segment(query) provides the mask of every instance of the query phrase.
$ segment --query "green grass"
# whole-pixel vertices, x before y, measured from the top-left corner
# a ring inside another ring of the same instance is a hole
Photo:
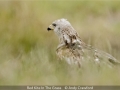
[[[119,60],[120,60],[120,41],[119,43],[120,35],[120,6],[119,1],[71,1],[60,1],[50,0],[52,1],[44,0],[39,1],[0,1],[0,85],[58,85],[120,85],[120,67],[116,67],[112,69],[104,65],[99,68],[91,62],[84,64],[83,68],[79,69],[78,67],[74,66],[70,66],[64,61],[59,61],[55,53],[56,48],[59,42],[57,36],[52,32],[47,32],[47,27],[55,20],[61,18],[66,18],[70,21],[73,26],[77,31],[84,42],[111,54]]]

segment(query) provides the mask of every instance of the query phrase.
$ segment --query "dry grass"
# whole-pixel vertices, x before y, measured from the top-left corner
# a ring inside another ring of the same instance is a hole
[[[31,85],[35,84],[40,85],[79,85],[120,85],[120,68],[117,67],[113,69],[111,69],[105,66],[101,67],[99,71],[94,64],[90,63],[86,63],[82,69],[78,69],[77,67],[70,66],[64,61],[58,61],[55,52],[56,46],[57,48],[58,40],[57,38],[52,31],[48,33],[46,29],[51,22],[57,19],[62,18],[66,18],[70,21],[74,28],[78,31],[80,36],[85,42],[105,51],[113,55],[119,60],[120,58],[120,41],[119,43],[120,35],[120,9],[119,11],[120,6],[119,1],[71,1],[46,1],[48,0],[42,1],[0,1],[0,85]]]

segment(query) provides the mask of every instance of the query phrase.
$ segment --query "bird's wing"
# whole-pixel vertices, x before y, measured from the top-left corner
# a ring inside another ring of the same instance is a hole
[[[74,46],[74,48],[68,47],[65,45],[61,47],[57,50],[57,54],[61,59],[65,59],[69,64],[74,64],[72,63],[77,64],[80,66],[82,65],[81,63],[87,60],[90,61],[92,61],[100,65],[103,64],[107,65],[106,64],[111,67],[114,65],[120,65],[120,62],[115,58],[111,55],[105,52],[98,49],[92,47],[88,45],[85,45],[85,44],[81,47],[80,48],[78,44],[75,48]]]
[[[89,45],[87,45],[84,47],[83,48],[84,55],[88,57],[88,58],[94,59],[95,62],[108,64],[109,65],[120,65],[120,62],[115,58],[111,55],[101,50],[94,48]],[[92,57],[93,57],[94,58],[92,58]]]

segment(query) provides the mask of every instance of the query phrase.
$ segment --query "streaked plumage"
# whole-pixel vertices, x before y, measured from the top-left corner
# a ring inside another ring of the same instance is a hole
[[[58,37],[60,42],[60,43],[57,48],[56,51],[57,55],[62,59],[65,59],[69,64],[73,64],[74,63],[79,65],[77,66],[81,67],[82,64],[80,63],[84,60],[86,60],[86,58],[90,60],[94,60],[96,63],[100,63],[103,62],[109,64],[107,65],[116,64],[120,63],[114,58],[114,57],[109,54],[105,52],[94,48],[89,45],[86,45],[81,39],[76,31],[69,22],[65,19],[60,19],[55,21],[48,27],[48,31],[50,30],[54,30],[54,31]]]

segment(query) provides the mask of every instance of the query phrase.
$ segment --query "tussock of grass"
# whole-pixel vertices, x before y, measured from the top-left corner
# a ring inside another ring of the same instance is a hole
[[[79,85],[120,85],[120,68],[116,67],[112,69],[105,65],[102,65],[99,69],[95,64],[91,62],[85,62],[82,68],[80,69],[77,67],[68,65],[64,60],[62,61],[58,60],[58,58],[55,53],[56,48],[58,43],[58,39],[53,32],[47,32],[47,28],[51,22],[57,19],[62,18],[67,18],[78,32],[83,41],[107,52],[113,55],[119,60],[120,58],[120,44],[119,40],[120,36],[120,21],[120,12],[119,7],[120,9],[119,1],[0,1],[0,85],[31,85],[35,84],[40,85]]]

